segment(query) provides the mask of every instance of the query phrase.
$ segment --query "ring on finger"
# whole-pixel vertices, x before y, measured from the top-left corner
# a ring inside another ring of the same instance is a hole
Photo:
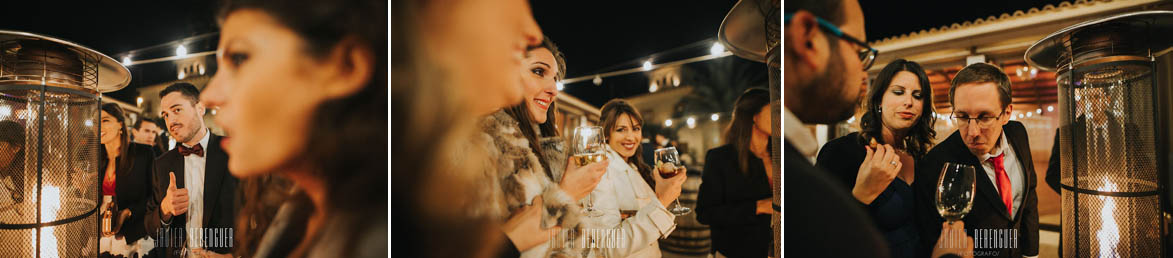
[[[890,164],[894,166],[897,166],[898,164],[898,162],[896,161],[891,161]]]

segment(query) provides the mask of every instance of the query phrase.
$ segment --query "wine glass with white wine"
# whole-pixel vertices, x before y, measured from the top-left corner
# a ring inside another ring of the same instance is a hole
[[[580,126],[574,129],[570,148],[571,162],[580,167],[605,160],[606,153],[605,142],[603,136],[603,129],[598,126]],[[594,208],[593,199],[594,192],[592,191],[585,199],[583,213],[591,217],[603,216],[603,211]]]
[[[944,218],[951,224],[955,221],[962,220],[968,213],[971,209],[975,193],[975,167],[970,165],[952,163],[946,162],[941,172],[936,191],[936,207],[940,215]]]

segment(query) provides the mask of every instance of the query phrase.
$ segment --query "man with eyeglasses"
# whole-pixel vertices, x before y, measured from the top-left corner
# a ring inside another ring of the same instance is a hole
[[[996,66],[985,63],[974,63],[960,70],[951,83],[949,98],[953,109],[951,117],[959,129],[936,146],[917,164],[914,189],[919,197],[917,201],[918,225],[921,231],[921,240],[937,239],[943,220],[936,209],[935,200],[937,184],[944,163],[971,165],[976,169],[976,186],[971,209],[963,219],[966,231],[975,237],[974,255],[978,257],[1010,257],[1037,256],[1039,241],[1036,177],[1027,132],[1022,123],[1009,120],[1013,109],[1010,80],[1006,73]],[[924,242],[926,247],[934,243]]]

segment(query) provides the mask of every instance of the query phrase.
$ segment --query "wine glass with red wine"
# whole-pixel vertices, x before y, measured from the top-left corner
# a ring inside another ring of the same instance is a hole
[[[671,178],[679,175],[685,172],[685,168],[680,161],[678,152],[675,147],[668,147],[656,149],[654,153],[655,165],[656,163],[655,172],[660,174],[663,179]],[[692,209],[680,205],[678,197],[674,202],[674,206],[668,210],[676,216],[682,216],[690,213]]]

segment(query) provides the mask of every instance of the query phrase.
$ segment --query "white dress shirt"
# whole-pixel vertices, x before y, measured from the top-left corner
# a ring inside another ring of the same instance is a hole
[[[813,164],[815,161],[819,146],[818,141],[802,121],[797,118],[792,112],[783,107],[784,135],[786,141],[794,147]]]
[[[997,190],[997,181],[996,172],[992,163],[988,159],[1001,154],[1006,154],[1003,158],[1003,167],[1009,179],[1013,193],[1012,197],[1013,206],[1009,215],[1013,218],[1018,212],[1024,197],[1024,170],[1021,166],[1014,150],[1009,144],[1004,131],[990,153],[981,156],[979,159],[986,174]],[[998,189],[999,193],[1004,189]]]
[[[199,143],[204,151],[204,156],[194,155],[188,155],[183,157],[184,161],[184,188],[188,189],[189,199],[187,214],[187,222],[186,226],[188,231],[195,230],[199,230],[202,228],[204,199],[203,200],[206,160],[208,153],[208,144],[211,133],[205,129],[205,134]],[[203,248],[198,241],[194,241],[194,239],[188,239],[187,244],[189,250]],[[194,147],[183,144],[186,147]]]

